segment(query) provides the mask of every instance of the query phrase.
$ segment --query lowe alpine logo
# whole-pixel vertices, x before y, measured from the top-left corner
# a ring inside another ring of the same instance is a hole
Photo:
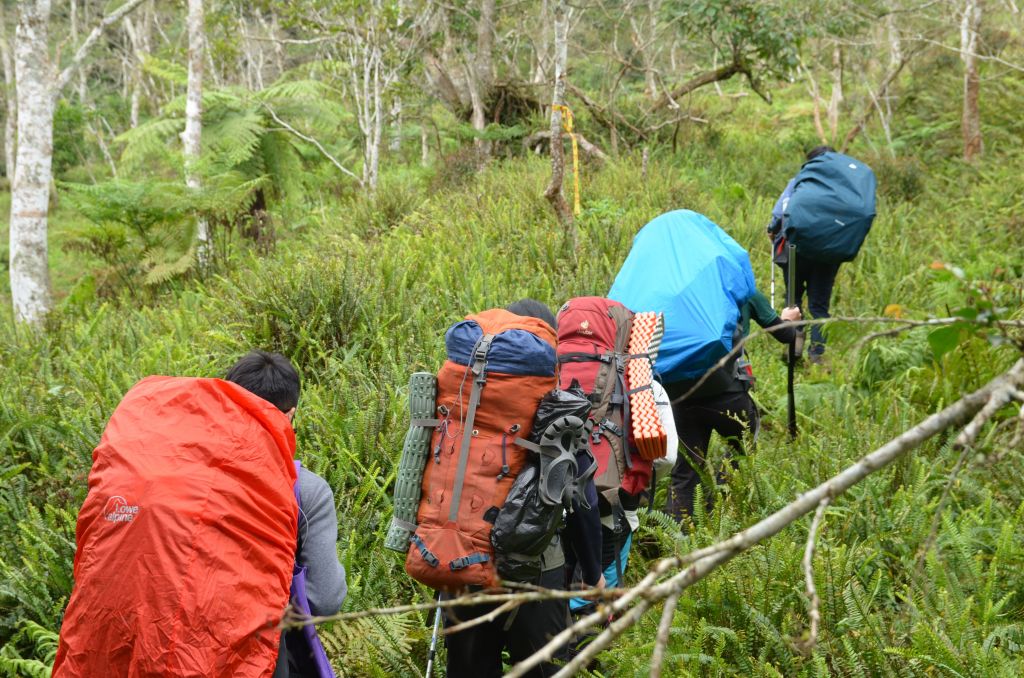
[[[116,523],[124,523],[133,521],[139,511],[139,505],[130,505],[124,497],[115,495],[110,497],[107,501],[103,511],[103,516],[105,520]]]
[[[589,321],[583,320],[580,324],[579,329],[579,333],[585,335],[593,335],[593,331],[589,330]]]

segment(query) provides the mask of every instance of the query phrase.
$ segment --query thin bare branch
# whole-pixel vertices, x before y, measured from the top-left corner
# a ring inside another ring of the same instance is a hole
[[[803,648],[805,653],[810,655],[816,647],[820,622],[820,601],[814,581],[813,561],[817,534],[824,517],[825,512],[832,498],[826,496],[819,504],[811,524],[804,552],[803,565],[808,603],[808,615],[810,623],[809,633]]]
[[[363,188],[363,180],[345,167],[316,139],[299,131],[281,119],[271,107],[267,104],[263,102],[263,106],[267,111],[273,120],[284,129],[297,137],[314,145],[320,152],[328,160],[343,173],[356,181]]]
[[[716,371],[726,365],[740,354],[746,344],[758,336],[765,334],[773,334],[786,328],[799,328],[832,323],[895,324],[901,326],[890,330],[870,334],[855,345],[855,350],[859,350],[867,341],[883,337],[892,336],[917,327],[940,327],[959,323],[988,326],[987,322],[959,317],[937,318],[918,320],[880,316],[876,317],[834,316],[826,318],[783,322],[769,328],[758,328],[753,330],[734,345],[730,351],[706,371],[696,383],[685,393],[672,401],[674,403],[680,402],[688,398],[700,388],[711,376]],[[1010,328],[1017,329],[1024,328],[1024,321],[1012,320],[997,320],[993,324],[1003,330]]]
[[[537,587],[508,584],[508,588],[520,589],[516,592],[478,592],[440,601],[432,600],[428,602],[379,608],[372,608],[355,612],[349,612],[326,616],[315,616],[299,614],[289,611],[281,621],[281,628],[295,628],[335,621],[349,621],[368,617],[397,615],[414,612],[484,604],[503,603],[510,601],[525,603],[543,600],[557,600],[577,598],[600,601],[612,601],[629,593],[629,589],[605,588],[594,588],[582,590],[554,590]]]
[[[660,678],[664,661],[665,650],[669,641],[671,627],[679,598],[682,592],[670,595],[665,601],[662,616],[659,625],[650,667],[649,678]]]
[[[54,96],[58,95],[69,82],[103,32],[110,26],[116,23],[141,4],[144,0],[128,0],[110,14],[103,17],[76,51],[70,63],[60,73],[55,84]]]
[[[521,600],[510,600],[496,608],[490,612],[457,624],[445,629],[445,634],[448,635],[455,633],[486,623],[493,621],[506,612],[510,611],[523,604]]]

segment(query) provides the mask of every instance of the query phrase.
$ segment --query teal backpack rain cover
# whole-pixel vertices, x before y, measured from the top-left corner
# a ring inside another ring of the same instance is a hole
[[[783,215],[783,234],[788,241],[796,245],[797,252],[813,260],[839,263],[853,260],[864,242],[876,214],[876,178],[869,166],[853,158],[837,152],[827,152],[806,162],[795,178],[794,188]]]
[[[719,227],[703,215],[689,210],[677,210],[659,216],[643,227],[635,237],[632,247],[607,296],[635,312],[653,311],[665,313],[665,333],[658,356],[657,367],[663,381],[670,382],[699,377],[730,350],[741,307],[755,292],[755,284],[748,253]]]

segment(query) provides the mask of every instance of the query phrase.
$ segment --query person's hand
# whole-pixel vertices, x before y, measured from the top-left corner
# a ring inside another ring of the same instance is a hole
[[[792,307],[788,307],[783,309],[780,316],[783,321],[789,322],[802,320],[802,314],[799,307],[794,306]]]
[[[595,586],[599,589],[604,589],[606,586],[606,580],[604,575],[602,574],[600,578]]]

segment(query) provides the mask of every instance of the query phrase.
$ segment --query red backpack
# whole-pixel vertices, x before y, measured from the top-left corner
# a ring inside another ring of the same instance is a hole
[[[271,404],[235,384],[220,380],[153,376],[136,383],[116,408],[93,455],[88,494],[78,517],[74,569],[75,585],[62,625],[53,676],[83,678],[131,676],[201,676],[270,677],[277,661],[280,633],[276,627],[288,603],[296,551],[298,508],[295,493],[294,432],[286,416]]]
[[[629,413],[625,370],[633,313],[619,302],[599,297],[580,297],[569,300],[560,308],[558,316],[558,359],[560,366],[560,387],[566,389],[575,378],[590,397],[593,406],[591,417],[594,424],[590,447],[599,466],[595,478],[602,515],[617,513],[619,509],[637,509],[642,494],[650,484],[652,476],[652,461],[644,459],[637,453],[632,436]]]
[[[520,316],[499,308],[471,316],[449,328],[446,337],[447,360],[437,375],[436,420],[428,424],[434,428],[421,485],[421,498],[405,566],[409,576],[435,589],[456,593],[470,586],[494,586],[498,581],[490,538],[492,527],[515,479],[528,460],[523,443],[530,434],[537,406],[544,395],[556,387],[556,335],[551,327],[537,318]]]

